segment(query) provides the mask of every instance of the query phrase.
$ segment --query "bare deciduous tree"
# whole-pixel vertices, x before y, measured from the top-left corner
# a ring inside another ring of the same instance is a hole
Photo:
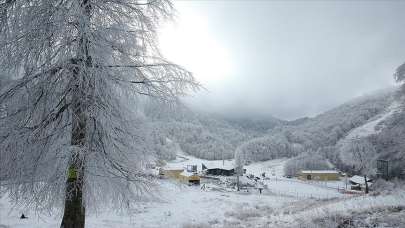
[[[343,162],[348,165],[352,166],[353,171],[364,176],[365,186],[365,193],[368,193],[368,189],[367,176],[375,174],[375,164],[377,153],[375,147],[371,144],[367,138],[356,138],[352,140],[345,142],[342,146],[340,152],[340,156]]]
[[[2,182],[15,200],[40,209],[51,208],[64,200],[64,215],[61,227],[85,227],[85,207],[96,201],[110,202],[127,205],[141,197],[151,182],[143,167],[150,155],[142,127],[142,120],[136,117],[136,98],[141,95],[172,102],[189,90],[199,87],[190,73],[181,67],[166,60],[159,53],[156,42],[156,29],[159,21],[171,17],[173,9],[168,0],[53,0],[1,0],[0,5],[0,63],[3,73],[12,77],[12,84],[1,90],[0,105],[8,111],[0,121],[0,135]]]

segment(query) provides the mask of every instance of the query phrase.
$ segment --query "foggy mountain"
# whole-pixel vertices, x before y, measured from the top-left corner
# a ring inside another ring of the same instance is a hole
[[[399,142],[392,142],[388,143],[386,137],[378,136],[381,131],[386,135],[392,135],[394,131],[399,131],[400,127],[405,125],[399,106],[395,106],[396,111],[389,113],[393,103],[398,104],[400,98],[396,94],[396,89],[392,88],[372,93],[352,100],[312,118],[305,117],[292,121],[279,120],[273,117],[263,120],[244,118],[227,118],[223,116],[195,113],[190,110],[184,111],[182,117],[166,122],[161,122],[157,117],[154,121],[154,127],[164,130],[165,134],[159,137],[166,137],[188,154],[207,159],[215,159],[232,158],[235,151],[246,159],[252,161],[260,161],[284,157],[292,157],[302,153],[316,152],[337,165],[341,165],[339,157],[339,145],[356,129],[366,126],[372,121],[376,122],[374,127],[380,130],[373,129],[369,135],[363,136],[370,138],[378,149],[380,156],[389,157],[395,154],[396,158],[403,159],[403,155],[396,149]],[[166,146],[167,141],[162,140],[161,146]]]

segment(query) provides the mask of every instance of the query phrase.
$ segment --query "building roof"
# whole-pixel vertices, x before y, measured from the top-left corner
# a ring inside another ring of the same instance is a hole
[[[183,171],[184,172],[180,173],[180,175],[188,177],[194,176],[198,176],[196,174],[191,172]]]
[[[338,174],[339,172],[340,171],[332,170],[302,170],[301,173],[306,174]]]
[[[216,161],[212,161],[204,162],[203,165],[209,169],[216,169],[231,170],[235,168],[234,161],[222,160],[214,160]]]
[[[349,180],[354,183],[361,184],[365,184],[364,177],[365,176],[360,176],[356,175],[354,176],[349,179]],[[367,178],[367,182],[371,181],[371,179]]]
[[[177,165],[167,165],[161,168],[164,170],[184,170],[184,167]]]

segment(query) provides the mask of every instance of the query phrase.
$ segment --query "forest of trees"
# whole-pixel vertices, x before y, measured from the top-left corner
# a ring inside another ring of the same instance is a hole
[[[380,92],[376,94],[362,97],[352,101],[312,118],[303,119],[300,123],[287,124],[274,128],[267,134],[261,138],[256,138],[244,143],[240,149],[244,150],[243,148],[248,146],[252,148],[256,148],[252,160],[266,160],[270,158],[289,157],[296,155],[301,151],[321,151],[325,156],[333,154],[328,147],[334,146],[338,141],[346,136],[349,131],[364,124],[373,117],[382,112],[391,104],[394,98],[394,90]],[[271,149],[271,144],[281,144],[286,146]],[[247,153],[252,153],[252,150],[245,150]]]
[[[150,122],[151,133],[158,145],[165,147],[166,139],[177,144],[182,151],[193,156],[210,160],[227,159],[233,158],[235,149],[245,141],[262,136],[268,131],[279,125],[283,121],[273,118],[266,120],[251,120],[247,121],[244,119],[227,118],[219,116],[201,113],[197,113],[182,105],[174,105],[166,106],[149,100],[145,102],[143,109],[146,117]],[[163,159],[169,157],[174,158],[176,152],[172,152],[163,156],[158,146],[158,154],[162,155]]]

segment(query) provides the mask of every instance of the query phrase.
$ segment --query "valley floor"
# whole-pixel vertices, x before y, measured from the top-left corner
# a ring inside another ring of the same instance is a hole
[[[138,209],[127,213],[119,213],[107,210],[97,214],[89,214],[86,219],[86,227],[93,228],[109,228],[113,227],[126,228],[132,227],[155,228],[200,228],[215,227],[219,228],[250,227],[337,227],[337,224],[362,224],[357,222],[366,222],[365,225],[379,222],[378,218],[392,216],[391,225],[384,220],[379,224],[388,225],[376,227],[401,227],[402,220],[405,216],[405,191],[400,191],[387,195],[370,196],[358,195],[345,195],[338,192],[336,188],[340,187],[341,183],[332,183],[328,185],[316,183],[308,183],[282,177],[282,166],[286,160],[281,159],[253,164],[247,167],[248,172],[258,174],[266,170],[273,175],[266,181],[267,188],[260,195],[257,189],[250,188],[249,192],[243,191],[238,192],[229,188],[203,189],[198,186],[187,186],[171,180],[160,180],[159,200],[155,202],[140,203]],[[13,208],[7,196],[3,195],[0,200],[0,228],[42,228],[59,227],[61,216],[39,216],[32,212],[19,208]],[[28,219],[18,219],[22,212],[26,215]]]

